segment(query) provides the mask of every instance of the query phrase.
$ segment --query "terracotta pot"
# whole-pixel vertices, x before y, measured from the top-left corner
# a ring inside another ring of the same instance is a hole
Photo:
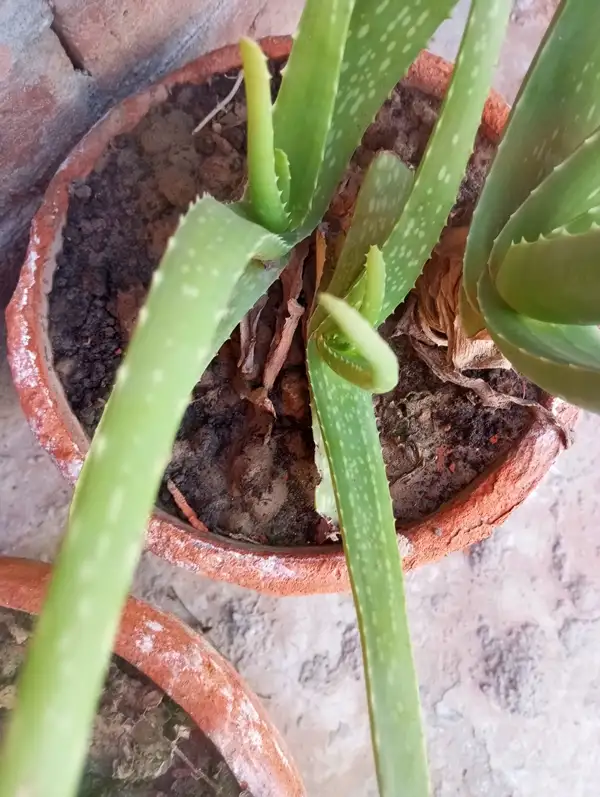
[[[65,161],[50,184],[41,207],[33,221],[27,258],[15,293],[7,312],[9,360],[23,409],[36,436],[70,482],[77,480],[89,442],[69,407],[54,368],[47,331],[47,295],[50,290],[69,202],[69,184],[88,175],[113,137],[134,128],[151,107],[166,100],[171,86],[183,83],[203,83],[211,75],[241,66],[237,47],[227,47],[196,60],[144,92],[118,105],[93,127]],[[289,595],[343,591],[350,587],[341,546],[296,548],[290,549],[249,545],[194,531],[190,526],[157,510],[149,523],[146,546],[163,559],[209,577],[274,594]],[[501,460],[431,517],[403,529],[411,543],[411,552],[404,559],[407,570],[434,560],[486,538],[531,492],[549,468],[562,446],[557,432],[534,421],[528,433]],[[453,67],[440,58],[423,51],[407,76],[408,83],[439,99],[445,94]],[[485,105],[482,126],[487,137],[497,141],[508,116],[508,106],[494,91]],[[290,38],[269,38],[261,43],[270,58],[283,58],[290,52]],[[567,427],[574,423],[578,412],[564,403],[551,401],[556,412]]]
[[[114,651],[148,677],[187,713],[197,726],[216,746],[241,785],[257,797],[306,797],[302,782],[278,732],[271,723],[263,707],[231,665],[216,652],[203,637],[192,631],[178,619],[130,597],[124,609]],[[0,606],[33,614],[40,612],[51,573],[50,565],[25,559],[0,558]]]

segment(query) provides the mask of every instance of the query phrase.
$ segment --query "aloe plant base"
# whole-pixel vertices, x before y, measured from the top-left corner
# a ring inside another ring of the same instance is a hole
[[[9,343],[14,377],[39,440],[51,451],[65,475],[73,481],[77,476],[87,445],[85,434],[69,409],[49,357],[46,293],[56,266],[58,242],[67,214],[69,184],[75,179],[83,182],[116,134],[132,130],[152,107],[166,101],[167,89],[191,83],[202,84],[211,73],[222,73],[240,65],[235,48],[228,48],[188,66],[148,92],[126,102],[91,131],[62,168],[49,189],[44,206],[36,218],[29,256],[10,313]],[[279,594],[323,592],[347,588],[347,578],[340,548],[334,546],[289,549],[264,546],[249,548],[244,540],[226,539],[185,525],[158,511],[149,527],[148,544],[158,555],[211,576]],[[523,499],[542,476],[561,447],[557,434],[534,423],[527,434],[507,452],[506,458],[437,513],[408,529],[412,547],[405,561],[409,568],[481,539]],[[435,97],[443,94],[450,72],[449,65],[424,53],[416,64],[406,82]],[[494,139],[505,120],[506,108],[493,96],[487,105],[483,130]],[[290,46],[286,40],[270,40],[264,47],[272,58],[284,57]],[[568,424],[574,411],[561,407]],[[178,189],[185,195],[184,169]],[[159,146],[156,141],[147,140],[147,147]],[[444,459],[442,467],[449,468],[453,463]]]

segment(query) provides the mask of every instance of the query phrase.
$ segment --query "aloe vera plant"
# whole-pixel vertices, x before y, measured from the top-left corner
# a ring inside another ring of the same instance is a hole
[[[248,186],[244,201],[226,207],[205,196],[190,209],[170,243],[155,278],[78,482],[64,539],[45,603],[20,681],[18,702],[5,739],[0,771],[0,796],[69,797],[74,793],[83,763],[88,735],[123,603],[143,544],[144,531],[177,428],[191,389],[223,341],[280,273],[288,251],[318,224],[350,157],[379,106],[455,3],[451,0],[405,0],[400,7],[391,0],[308,0],[274,109],[269,108],[268,75],[261,52],[249,42],[243,45],[248,103]],[[411,675],[412,662],[405,657]]]
[[[376,158],[363,183],[352,225],[328,290],[339,298],[322,300],[324,311],[313,316],[308,351],[308,366],[315,418],[319,428],[315,437],[325,450],[326,458],[320,457],[323,479],[317,495],[317,509],[327,515],[333,505],[342,534],[359,621],[368,692],[373,745],[381,794],[423,797],[430,793],[419,715],[419,705],[406,616],[401,560],[396,539],[395,523],[371,397],[367,391],[386,392],[397,374],[382,351],[365,331],[380,324],[401,302],[413,286],[450,213],[472,146],[510,9],[510,2],[474,2],[447,97],[419,168],[414,177],[394,155],[385,152]],[[446,156],[450,147],[455,152],[451,163]]]
[[[271,107],[268,67],[258,45],[247,40],[241,44],[248,102],[248,185],[243,201],[225,206],[206,196],[193,204],[167,248],[78,483],[65,539],[20,685],[19,700],[5,744],[0,775],[0,797],[68,797],[74,793],[85,754],[87,736],[123,604],[143,542],[144,529],[191,389],[222,343],[280,273],[290,249],[318,225],[348,161],[385,97],[453,6],[455,0],[308,0],[276,103]],[[392,153],[379,154],[364,179],[352,225],[332,278],[310,322],[307,356],[317,454],[322,477],[316,498],[317,509],[340,525],[359,619],[377,773],[382,797],[427,797],[429,787],[394,519],[373,408],[372,393],[389,391],[397,381],[398,363],[375,329],[400,304],[414,284],[449,215],[470,153],[511,5],[510,0],[473,0],[452,83],[419,169],[413,174]],[[465,307],[482,317],[516,365],[535,363],[543,372],[542,386],[552,385],[556,372],[577,366],[569,384],[587,406],[597,394],[591,378],[597,306],[576,285],[561,302],[537,284],[544,262],[551,265],[548,287],[560,283],[566,247],[575,252],[586,280],[597,280],[592,261],[598,239],[593,170],[600,152],[597,111],[590,98],[597,87],[599,51],[592,34],[600,12],[590,4],[585,18],[574,10],[579,0],[564,0],[518,103],[475,220],[465,267]],[[563,89],[570,122],[554,136],[543,117],[557,62],[566,64],[571,59]],[[516,283],[525,257],[534,264],[525,292]],[[526,170],[514,153],[537,141]]]
[[[600,412],[600,185],[600,48],[597,34],[600,24],[600,6],[595,2],[562,0],[518,97],[475,214],[468,239],[465,261],[461,313],[465,329],[472,334],[485,326],[500,349],[520,372],[549,392],[592,411]]]

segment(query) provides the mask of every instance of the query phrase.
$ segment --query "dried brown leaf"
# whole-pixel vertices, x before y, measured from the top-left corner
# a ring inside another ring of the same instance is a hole
[[[138,315],[146,297],[147,291],[141,283],[137,282],[132,285],[126,290],[118,291],[116,301],[109,309],[116,317],[119,325],[120,331],[125,343],[128,343],[134,330]]]
[[[464,252],[468,230],[467,226],[446,229],[417,282],[414,290],[415,302],[410,308],[413,317],[406,321],[410,330],[406,333],[424,342],[447,348],[446,359],[459,371],[472,369],[511,368],[510,364],[500,352],[485,330],[470,339],[463,331],[459,311],[459,298]]]
[[[166,485],[174,501],[178,508],[193,528],[198,531],[204,532],[208,532],[208,528],[202,522],[187,501],[183,494],[170,478],[168,479]]]
[[[316,306],[316,299],[323,276],[325,267],[327,250],[327,243],[325,235],[322,229],[318,227],[315,232],[314,237],[314,242],[308,267],[304,269],[304,284],[303,282],[304,294],[308,310],[303,319],[303,335],[305,346],[308,339],[308,326]]]
[[[329,542],[340,542],[340,532],[338,528],[328,521],[325,517],[321,517],[316,527],[314,535],[316,545],[323,545]]]
[[[292,253],[289,264],[282,273],[281,278],[283,293],[282,301],[279,309],[275,333],[271,345],[263,373],[263,385],[268,392],[272,389],[278,375],[285,363],[291,346],[294,334],[300,319],[304,313],[304,309],[297,300],[303,287],[304,265],[309,249],[309,241],[305,240],[296,246]]]
[[[516,405],[527,407],[538,417],[555,428],[560,432],[565,448],[570,444],[570,434],[564,425],[555,417],[551,411],[535,400],[523,398],[500,392],[496,390],[487,382],[481,378],[467,376],[449,363],[442,349],[429,345],[413,338],[411,344],[418,355],[438,378],[445,382],[450,382],[464,388],[472,390],[477,396],[483,406],[493,409],[504,409]]]
[[[304,308],[293,298],[287,302],[287,315],[278,341],[271,349],[268,356],[263,375],[263,385],[267,391],[272,390],[275,381],[286,361],[298,323],[304,312]]]
[[[256,346],[258,325],[261,317],[262,312],[267,302],[268,297],[265,293],[258,301],[255,305],[244,317],[240,323],[240,353],[238,361],[238,367],[242,376],[249,380],[257,379],[259,367],[255,360]]]
[[[245,396],[255,407],[268,413],[275,418],[276,416],[276,412],[273,404],[270,398],[269,398],[267,389],[263,386],[251,391]]]

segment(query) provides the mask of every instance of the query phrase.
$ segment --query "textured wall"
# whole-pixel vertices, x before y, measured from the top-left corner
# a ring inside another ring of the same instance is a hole
[[[110,103],[145,84],[158,75],[206,51],[236,40],[243,34],[263,35],[293,31],[304,0],[288,0],[280,3],[267,0],[26,0],[0,0],[0,307],[7,299],[23,255],[25,231],[49,176],[71,146]]]

